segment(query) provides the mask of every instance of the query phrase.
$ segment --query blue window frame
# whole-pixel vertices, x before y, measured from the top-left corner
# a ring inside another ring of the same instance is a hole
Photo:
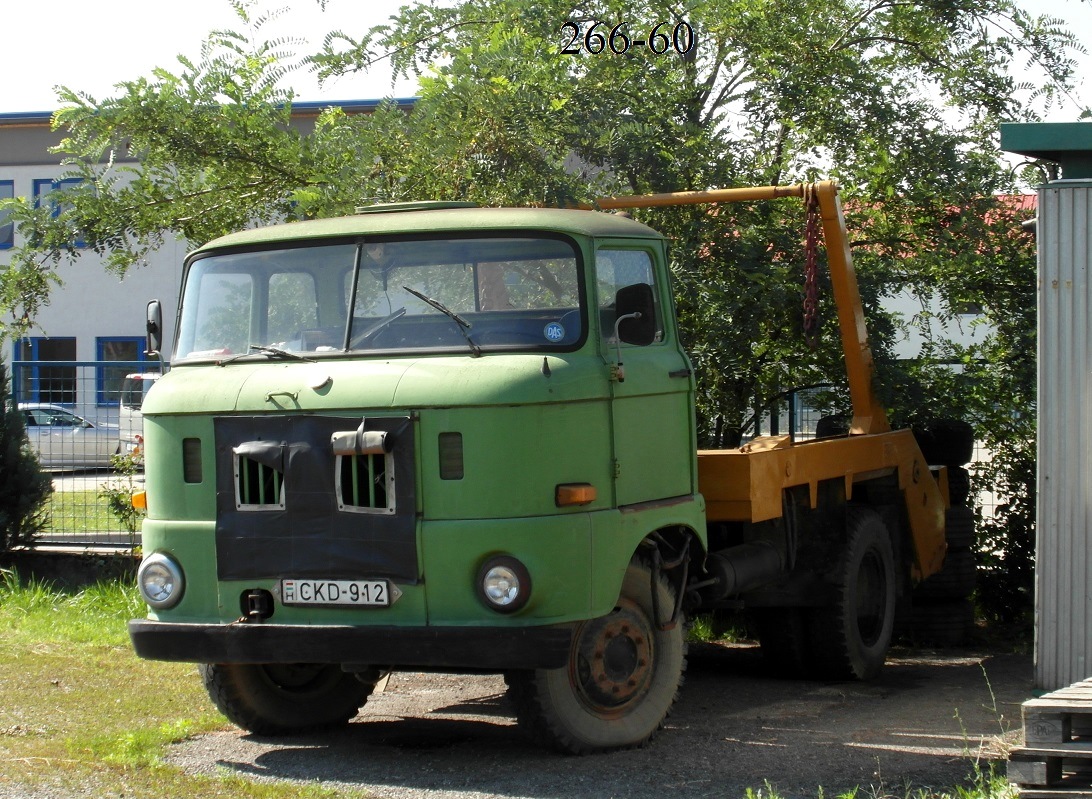
[[[83,180],[79,178],[66,178],[64,179],[33,179],[33,194],[37,207],[42,207],[44,202],[51,202],[53,207],[53,215],[57,216],[62,208],[59,204],[47,198],[52,192],[64,189],[69,189],[82,184]]]
[[[12,247],[14,242],[14,224],[10,222],[5,221],[8,216],[8,212],[0,210],[0,249],[7,249]],[[0,200],[11,199],[14,197],[14,181],[10,180],[0,180]]]
[[[124,377],[128,374],[142,371],[141,365],[145,360],[145,338],[141,336],[115,336],[111,337],[97,337],[96,342],[96,359],[99,364],[96,368],[96,401],[99,406],[118,406]],[[117,362],[116,367],[109,362]]]
[[[50,203],[52,216],[58,217],[63,209],[63,205],[50,198],[51,193],[61,190],[74,188],[85,182],[80,178],[65,178],[63,179],[35,179],[32,184],[36,207],[43,207],[46,203]],[[82,239],[78,239],[75,243],[78,248],[86,246]]]
[[[21,339],[15,343],[15,361],[22,361],[17,374],[13,374],[14,387],[18,401],[47,402],[70,405],[77,403],[76,337],[32,337]]]

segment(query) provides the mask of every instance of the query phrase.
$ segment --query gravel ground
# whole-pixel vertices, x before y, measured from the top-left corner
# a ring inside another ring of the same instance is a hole
[[[658,799],[665,793],[686,797],[741,797],[747,787],[762,788],[767,782],[788,799],[816,799],[821,785],[827,796],[858,786],[877,786],[902,796],[904,787],[950,787],[968,778],[977,759],[1003,759],[1006,745],[1019,741],[1020,704],[1031,695],[1031,656],[895,650],[879,680],[869,683],[820,683],[768,678],[755,646],[692,645],[686,686],[666,728],[643,750],[577,758],[555,754],[519,734],[501,677],[396,673],[345,731],[297,738],[260,738],[231,729],[174,746],[169,761],[193,774],[233,773],[255,779],[298,781],[361,789],[377,799],[481,799],[485,797],[616,797]]]

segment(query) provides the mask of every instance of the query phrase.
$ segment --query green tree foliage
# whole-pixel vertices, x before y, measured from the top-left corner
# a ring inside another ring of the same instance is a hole
[[[898,410],[895,423],[955,416],[974,422],[979,441],[990,457],[974,464],[974,486],[995,495],[998,503],[979,519],[979,602],[992,615],[1008,623],[1024,618],[1032,608],[1035,511],[1036,273],[1035,239],[1020,226],[1035,213],[1014,197],[982,197],[961,207],[951,207],[941,222],[918,231],[907,225],[905,232],[906,246],[921,253],[910,262],[921,271],[915,278],[923,308],[916,327],[926,335],[921,359],[888,364],[887,374],[891,405]],[[973,327],[971,343],[956,344],[943,331],[961,324]],[[935,241],[940,254],[962,247],[967,251],[951,262],[925,247],[927,241]],[[979,312],[973,316],[959,313],[969,309]]]
[[[48,521],[46,504],[53,490],[51,478],[42,469],[27,441],[25,424],[22,413],[14,407],[8,388],[7,367],[0,361],[0,554],[16,546],[30,545]]]
[[[690,0],[587,0],[472,0],[415,3],[361,37],[331,31],[319,52],[297,59],[294,41],[266,40],[252,3],[234,0],[242,30],[212,32],[199,60],[120,84],[117,97],[100,100],[66,89],[54,123],[66,133],[60,151],[82,184],[58,197],[60,214],[16,200],[6,204],[23,238],[0,282],[0,299],[19,331],[46,300],[62,259],[98,251],[121,273],[171,233],[195,243],[254,222],[342,214],[369,200],[470,199],[486,204],[564,204],[608,194],[788,183],[830,176],[842,185],[876,356],[890,366],[901,322],[883,313],[879,298],[902,289],[939,298],[943,316],[974,300],[997,329],[976,351],[944,353],[937,342],[924,355],[970,364],[957,380],[949,370],[914,365],[914,392],[900,391],[903,370],[884,370],[895,416],[961,414],[978,423],[985,439],[1013,448],[994,462],[1004,474],[988,478],[1026,508],[1033,400],[1027,371],[1017,361],[1034,332],[1033,305],[1017,286],[1032,286],[1034,266],[998,214],[982,216],[989,198],[1018,186],[997,151],[996,132],[1000,120],[1032,120],[1067,92],[1078,42],[1058,20],[1032,17],[1010,0]],[[678,312],[697,369],[699,434],[706,446],[737,443],[755,409],[793,386],[837,380],[841,371],[834,316],[825,293],[820,300],[821,344],[815,352],[801,345],[805,216],[797,200],[742,207],[660,209],[638,215],[672,237]],[[291,98],[278,84],[285,71],[305,66],[329,79],[383,62],[418,78],[419,92],[412,114],[389,103],[368,116],[327,109],[307,135],[291,123]],[[1019,402],[1017,431],[989,401],[1000,395]],[[991,283],[985,261],[997,252],[1007,256],[1003,282]]]

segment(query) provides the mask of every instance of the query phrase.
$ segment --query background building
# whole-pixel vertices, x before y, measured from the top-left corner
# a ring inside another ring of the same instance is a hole
[[[57,270],[64,284],[56,289],[25,338],[3,343],[4,360],[30,363],[13,374],[13,386],[19,401],[61,402],[87,418],[98,419],[108,415],[107,409],[117,408],[121,379],[139,362],[144,361],[146,304],[150,298],[160,298],[166,308],[177,308],[178,290],[186,245],[174,239],[152,254],[143,268],[134,269],[122,280],[105,269],[101,255],[86,251],[75,263],[63,263]],[[51,130],[49,113],[0,114],[0,198],[29,197],[45,203],[50,192],[64,184],[64,169],[51,149],[60,143],[61,135]],[[19,235],[11,224],[0,224],[0,268],[6,268]],[[85,377],[75,364],[94,361],[106,363]],[[119,362],[118,368],[110,369],[109,362]]]
[[[174,314],[177,307],[183,260],[191,245],[178,239],[171,239],[148,256],[145,265],[130,270],[123,280],[105,269],[102,257],[88,250],[73,263],[63,263],[57,270],[64,284],[52,292],[49,305],[40,310],[33,327],[22,340],[4,342],[0,357],[20,365],[13,375],[13,386],[18,400],[62,403],[88,419],[112,421],[116,417],[122,380],[127,372],[159,369],[157,363],[144,363],[146,302],[159,298],[166,313],[164,353],[171,352]],[[51,149],[59,144],[63,135],[50,129],[51,113],[0,113],[0,198],[29,197],[45,203],[50,192],[63,186],[65,169]],[[320,110],[335,104],[347,113],[371,113],[382,100],[295,103],[293,107],[292,124],[304,133],[309,133]],[[0,269],[7,268],[20,234],[0,216]],[[413,106],[413,99],[394,100],[407,110]]]

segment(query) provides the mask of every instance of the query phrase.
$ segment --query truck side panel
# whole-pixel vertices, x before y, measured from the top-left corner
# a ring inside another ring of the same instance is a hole
[[[884,469],[898,472],[898,486],[902,490],[914,548],[914,572],[916,579],[922,579],[941,569],[946,549],[944,513],[947,503],[941,487],[933,477],[910,430],[817,440],[793,445],[786,437],[761,439],[734,450],[703,450],[698,453],[700,491],[707,500],[709,521],[759,522],[781,517],[783,508],[782,497],[784,490],[797,486],[808,486],[812,509],[816,507],[818,486],[823,480],[844,479],[847,500],[852,500],[853,483],[879,476]]]

